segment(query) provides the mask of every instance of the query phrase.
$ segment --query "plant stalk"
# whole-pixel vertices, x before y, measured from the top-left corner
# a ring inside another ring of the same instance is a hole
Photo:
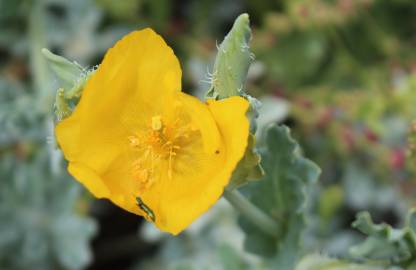
[[[245,197],[241,193],[236,190],[230,190],[226,188],[223,194],[224,198],[238,211],[246,218],[255,225],[263,232],[273,237],[278,237],[278,232],[279,228],[278,223],[274,220],[268,215],[260,209],[254,205]]]
[[[52,78],[48,69],[48,64],[46,59],[42,53],[42,48],[47,47],[45,12],[45,0],[36,0],[32,4],[28,22],[28,38],[30,42],[30,52],[31,71],[33,78],[33,87],[35,91],[35,105],[42,113],[45,116],[44,123],[47,135],[50,140],[54,140],[54,127],[53,120],[50,113],[53,107],[54,93],[52,81]],[[61,168],[61,153],[57,150],[55,148],[56,143],[50,142],[47,146],[49,153],[49,167],[53,175],[59,175]]]

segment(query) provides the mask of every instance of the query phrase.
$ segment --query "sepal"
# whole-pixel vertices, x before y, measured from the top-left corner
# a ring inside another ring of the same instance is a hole
[[[249,26],[249,17],[246,13],[242,14],[236,19],[232,28],[218,48],[218,52],[215,61],[211,81],[211,86],[206,95],[207,98],[223,99],[232,96],[241,96],[243,93],[243,88],[251,62],[254,57],[252,53],[250,52],[248,44],[251,38],[251,30]]]
[[[261,179],[264,175],[264,171],[260,163],[261,161],[261,157],[255,148],[255,137],[253,134],[249,134],[248,143],[245,153],[242,159],[238,164],[232,175],[230,182],[227,188],[231,190],[242,186],[250,181],[257,180]]]
[[[71,115],[72,111],[81,95],[85,84],[96,69],[88,69],[84,68],[75,62],[72,62],[61,56],[54,54],[45,48],[41,50],[47,60],[50,67],[58,79],[59,87],[56,94],[54,108],[55,106],[55,118],[58,122]]]

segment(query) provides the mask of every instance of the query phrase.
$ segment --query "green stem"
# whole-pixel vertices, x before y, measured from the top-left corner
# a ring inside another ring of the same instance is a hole
[[[28,32],[30,44],[30,51],[31,71],[33,79],[33,85],[35,92],[35,99],[37,103],[35,104],[45,117],[44,119],[44,123],[47,135],[50,138],[54,138],[54,129],[53,120],[50,114],[54,98],[54,92],[52,86],[52,81],[50,73],[48,69],[47,62],[42,52],[42,48],[47,47],[45,15],[45,0],[35,0],[32,4],[28,22],[29,31]],[[61,169],[60,163],[61,159],[61,155],[59,151],[55,149],[55,144],[48,144],[49,156],[49,166],[53,175],[58,175]]]
[[[260,209],[251,203],[249,200],[236,190],[225,189],[223,195],[226,200],[246,218],[250,221],[265,233],[273,237],[278,237],[278,223]]]
[[[39,0],[32,3],[29,19],[29,29],[30,51],[31,69],[33,76],[34,89],[35,89],[40,108],[44,108],[49,111],[51,109],[48,106],[52,104],[52,97],[51,80],[47,66],[46,60],[41,51],[47,44],[46,39],[45,26],[44,1]]]

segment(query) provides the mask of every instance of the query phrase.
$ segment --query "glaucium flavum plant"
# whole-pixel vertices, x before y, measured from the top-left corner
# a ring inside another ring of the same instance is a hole
[[[116,43],[114,47],[108,50],[102,62],[85,84],[81,97],[72,114],[57,124],[55,132],[57,141],[69,163],[67,170],[97,198],[106,198],[125,210],[143,216],[162,230],[176,235],[180,232],[218,200],[229,180],[234,169],[243,156],[246,148],[249,131],[249,122],[245,114],[249,106],[248,101],[241,97],[232,97],[218,101],[212,99],[204,103],[189,95],[181,92],[181,69],[178,61],[172,50],[159,35],[149,28],[130,33]]]
[[[177,235],[213,205],[222,195],[244,215],[261,229],[274,236],[275,221],[254,206],[234,189],[246,183],[248,179],[257,179],[263,176],[260,159],[254,147],[255,118],[257,101],[243,92],[243,87],[252,57],[248,45],[251,35],[248,14],[242,14],[236,20],[233,27],[220,46],[211,76],[211,84],[204,102],[181,91],[181,69],[178,60],[171,49],[159,35],[149,28],[128,34],[108,50],[101,64],[96,68],[88,70],[43,48],[43,52],[60,83],[55,102],[56,127],[55,132],[57,143],[68,162],[68,172],[80,182],[97,198],[106,198],[125,210],[142,216],[162,230]]]

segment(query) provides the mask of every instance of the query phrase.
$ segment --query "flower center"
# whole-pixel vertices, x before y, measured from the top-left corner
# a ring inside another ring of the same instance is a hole
[[[185,123],[179,118],[170,122],[164,121],[160,115],[157,115],[152,117],[149,125],[144,129],[128,137],[130,147],[133,151],[134,160],[132,166],[132,174],[133,180],[139,182],[139,190],[143,191],[149,188],[154,182],[157,176],[167,170],[168,179],[172,179],[174,168],[175,159],[181,151],[190,141],[191,134],[195,131],[189,123]]]

